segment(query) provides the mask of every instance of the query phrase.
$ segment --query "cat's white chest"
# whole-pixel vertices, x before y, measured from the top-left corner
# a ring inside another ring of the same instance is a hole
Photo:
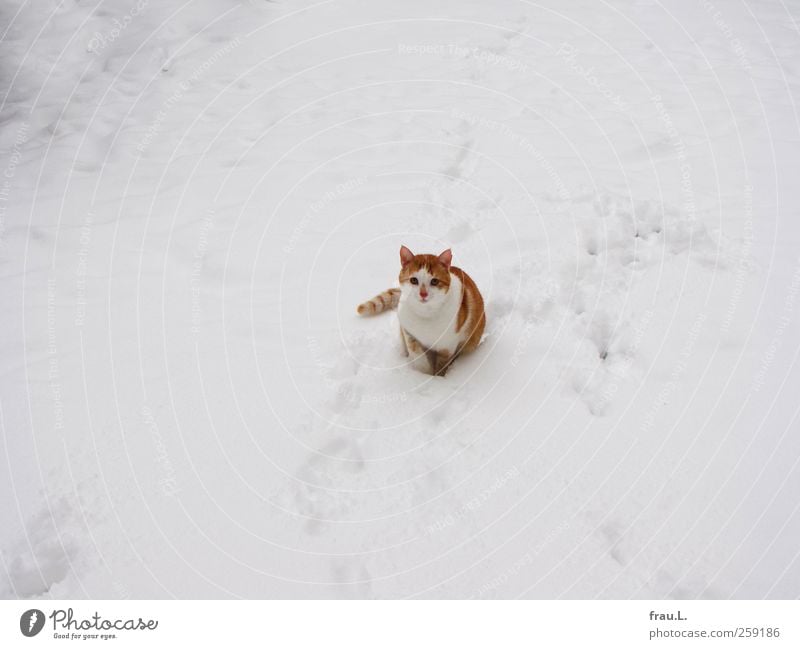
[[[462,284],[457,277],[451,275],[451,282],[446,299],[437,311],[430,315],[421,310],[419,305],[411,304],[409,300],[414,299],[411,295],[406,299],[401,298],[398,313],[400,324],[404,329],[428,349],[445,350],[452,354],[461,342],[462,335],[456,332],[457,320],[462,298]]]

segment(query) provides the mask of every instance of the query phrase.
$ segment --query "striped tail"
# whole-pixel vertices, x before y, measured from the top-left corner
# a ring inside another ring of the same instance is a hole
[[[363,315],[374,315],[390,309],[396,308],[399,302],[401,292],[399,288],[390,288],[370,300],[359,305],[357,309],[358,314]]]

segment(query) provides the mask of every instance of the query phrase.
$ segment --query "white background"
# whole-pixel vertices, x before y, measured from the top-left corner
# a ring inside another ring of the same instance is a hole
[[[0,639],[5,647],[69,646],[166,647],[189,644],[209,647],[220,643],[238,647],[261,646],[302,647],[314,646],[343,647],[373,647],[377,643],[388,648],[457,646],[552,647],[594,646],[623,648],[692,646],[773,648],[797,646],[797,603],[785,601],[687,602],[638,601],[564,602],[340,602],[333,601],[283,602],[228,601],[176,602],[134,601],[74,602],[54,601],[42,603],[41,610],[48,618],[43,630],[33,638],[24,638],[19,631],[19,615],[26,609],[22,602],[0,604]],[[74,621],[91,620],[96,611],[105,620],[158,620],[156,630],[116,632],[114,640],[83,639],[83,635],[101,632],[56,630],[59,635],[77,633],[79,639],[55,639],[50,612],[72,607]],[[717,632],[739,628],[778,629],[779,636],[767,638],[649,638],[654,629]],[[651,622],[651,612],[677,615],[679,609],[685,621]]]

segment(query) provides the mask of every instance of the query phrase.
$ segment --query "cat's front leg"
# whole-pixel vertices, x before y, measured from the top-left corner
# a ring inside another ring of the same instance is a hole
[[[401,325],[400,327],[400,336],[402,343],[403,350],[403,354],[405,357],[409,357],[409,352],[408,343],[406,338],[406,334]]]
[[[426,354],[429,362],[432,375],[443,377],[452,363],[456,356],[456,354],[450,354],[448,350],[428,350]]]
[[[451,365],[461,353],[462,347],[459,345],[454,353],[450,354],[448,350],[440,350],[437,352],[433,352],[435,355],[435,362],[431,361],[431,357],[429,355],[429,360],[431,364],[432,374],[438,376],[444,376]]]
[[[409,359],[409,365],[420,371],[427,372],[429,364],[427,357],[427,350],[420,342],[405,329],[401,327],[401,330]]]

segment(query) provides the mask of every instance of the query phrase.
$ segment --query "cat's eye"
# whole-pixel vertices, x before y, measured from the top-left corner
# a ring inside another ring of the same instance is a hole
[[[435,278],[432,278],[430,282],[431,286],[436,286],[439,284],[439,280]]]
[[[416,285],[418,284],[418,279],[415,277],[411,277],[409,281],[410,281],[411,284]]]

